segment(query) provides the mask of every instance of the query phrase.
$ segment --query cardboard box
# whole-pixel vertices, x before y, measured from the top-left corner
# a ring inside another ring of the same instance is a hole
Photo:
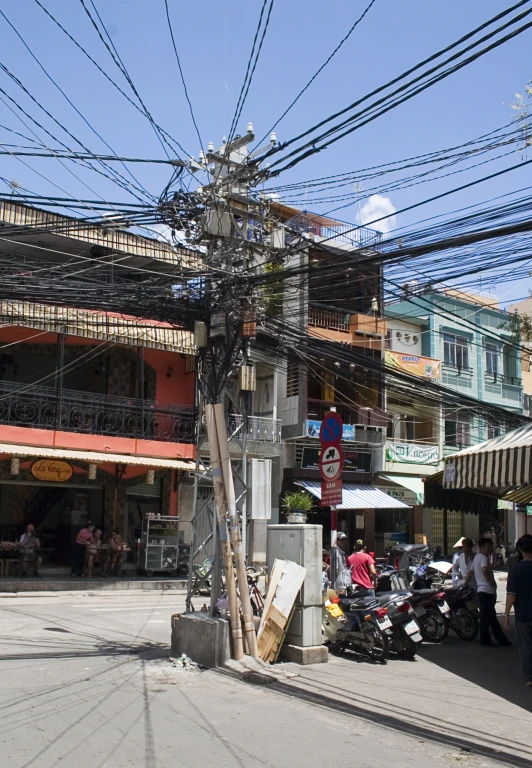
[[[424,534],[415,534],[415,543],[418,544],[427,545],[428,543],[427,536]]]

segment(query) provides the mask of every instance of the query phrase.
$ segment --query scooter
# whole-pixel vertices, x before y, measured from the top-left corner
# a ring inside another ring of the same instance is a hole
[[[393,625],[387,616],[388,609],[381,606],[375,598],[343,595],[328,597],[329,591],[325,591],[324,595],[322,619],[322,629],[327,641],[331,644],[332,650],[339,651],[352,650],[366,655],[372,660],[386,663],[390,652],[390,644],[389,639],[385,632]]]
[[[450,608],[450,627],[462,640],[471,641],[475,640],[479,632],[479,612],[475,592],[471,587],[465,585],[456,588],[452,587],[445,590],[445,598]]]
[[[388,609],[388,617],[392,626],[385,631],[389,636],[391,650],[401,657],[413,659],[422,641],[422,636],[420,632],[420,627],[415,617],[413,605],[410,601],[411,592],[391,592],[378,594],[377,598],[382,607]]]

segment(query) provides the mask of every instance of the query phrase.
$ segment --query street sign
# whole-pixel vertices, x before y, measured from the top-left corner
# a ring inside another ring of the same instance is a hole
[[[320,441],[322,448],[331,445],[340,445],[342,439],[343,429],[343,423],[339,414],[333,411],[329,411],[324,416],[321,424],[320,433]]]
[[[322,450],[319,461],[319,468],[321,476],[324,481],[331,481],[341,478],[341,474],[344,466],[344,457],[342,449],[338,446],[330,446]]]
[[[340,445],[343,433],[343,423],[339,414],[334,411],[329,411],[324,415],[320,430],[321,451],[319,461],[319,468],[322,479],[321,488],[321,507],[328,506],[332,507],[331,518],[331,539],[335,541],[336,533],[336,514],[335,507],[342,504],[342,472],[344,468],[344,455]]]
[[[342,504],[342,479],[336,479],[330,481],[322,480],[321,487],[321,495],[320,506],[325,507],[329,506],[334,507]]]

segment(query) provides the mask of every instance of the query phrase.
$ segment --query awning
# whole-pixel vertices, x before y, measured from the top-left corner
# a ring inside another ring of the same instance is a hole
[[[384,474],[379,476],[384,479],[397,484],[411,491],[415,494],[417,504],[422,505],[424,502],[424,484],[422,478],[413,476],[393,475],[388,475]]]
[[[168,323],[143,319],[130,315],[51,305],[15,300],[5,299],[0,301],[0,325],[11,325],[53,332],[62,332],[67,335],[175,352],[195,356],[196,350],[192,332],[175,327]]]
[[[409,509],[409,506],[374,487],[369,485],[360,485],[343,483],[343,503],[336,508],[340,510],[347,509],[381,509],[402,508]],[[319,481],[305,480],[298,480],[297,484],[301,486],[319,499],[321,499],[321,484]]]
[[[532,423],[527,424],[504,435],[484,442],[476,446],[462,450],[446,458],[443,484],[444,488],[508,488],[532,483]]]
[[[63,459],[93,463],[113,463],[156,468],[166,468],[186,470],[195,470],[195,462],[186,460],[157,458],[144,456],[103,452],[74,450],[70,449],[54,448],[6,443],[0,443],[0,454],[7,454],[18,457],[31,457],[40,458]]]

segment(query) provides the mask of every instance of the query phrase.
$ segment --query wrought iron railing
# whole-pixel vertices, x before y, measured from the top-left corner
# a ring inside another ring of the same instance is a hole
[[[0,381],[0,424],[92,434],[138,438],[162,441],[190,443],[195,442],[195,410],[191,406],[157,403],[152,401],[91,393],[64,389],[61,394],[55,389]]]
[[[281,420],[268,417],[248,416],[247,420],[246,437],[252,440],[277,443],[281,442]],[[229,434],[236,433],[240,435],[243,427],[243,416],[239,414],[232,414],[229,416],[228,429]]]
[[[494,384],[499,383],[518,387],[522,386],[522,382],[521,378],[517,377],[509,376],[505,374],[495,372],[491,372],[485,371],[485,377],[486,381]]]

